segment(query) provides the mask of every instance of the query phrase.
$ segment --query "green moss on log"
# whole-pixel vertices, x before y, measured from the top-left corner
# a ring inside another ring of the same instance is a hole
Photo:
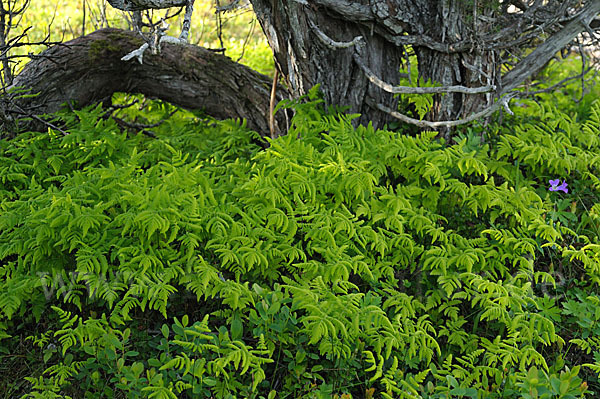
[[[93,41],[90,45],[89,52],[89,59],[93,62],[108,56],[119,56],[119,58],[125,55],[136,48],[140,47],[144,42],[139,38],[133,37],[130,33],[123,31],[116,31],[108,34],[106,39],[101,39]]]

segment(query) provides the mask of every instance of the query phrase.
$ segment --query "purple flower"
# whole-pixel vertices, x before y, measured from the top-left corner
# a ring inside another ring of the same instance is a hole
[[[549,182],[551,186],[548,191],[563,191],[564,193],[568,193],[567,184],[565,180],[561,185],[559,179],[554,179],[556,180],[549,180]]]

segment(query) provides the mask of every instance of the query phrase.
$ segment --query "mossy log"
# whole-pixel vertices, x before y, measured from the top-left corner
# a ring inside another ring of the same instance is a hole
[[[237,118],[246,119],[249,127],[264,135],[269,134],[269,108],[272,79],[234,61],[227,57],[193,45],[164,43],[160,54],[154,55],[146,51],[141,65],[137,60],[121,61],[123,56],[140,47],[144,43],[134,32],[112,29],[103,29],[48,49],[32,60],[16,78],[13,85],[29,89],[39,96],[16,100],[16,106],[39,114],[55,112],[68,102],[78,107],[82,107],[109,99],[116,92],[139,93],[152,98],[164,100],[187,109],[199,109],[218,119]],[[277,101],[287,97],[287,90],[280,86],[277,91]],[[283,121],[279,120],[279,126],[285,126]]]

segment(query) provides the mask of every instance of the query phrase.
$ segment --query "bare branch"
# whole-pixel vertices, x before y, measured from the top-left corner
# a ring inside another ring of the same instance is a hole
[[[517,95],[516,91],[505,95],[495,103],[489,107],[466,118],[448,121],[437,121],[433,122],[424,120],[419,120],[400,113],[389,108],[381,104],[374,104],[375,107],[404,122],[423,128],[428,128],[435,129],[443,127],[452,127],[461,125],[472,122],[479,119],[488,117],[498,110],[500,107],[504,107],[508,113],[513,114],[508,105],[510,100]]]
[[[343,49],[355,46],[357,44],[362,40],[362,36],[358,36],[354,38],[351,42],[339,42],[332,39],[328,36],[320,29],[315,25],[313,21],[309,19],[308,22],[311,27],[323,44],[332,49]]]
[[[187,42],[188,38],[189,31],[191,26],[191,19],[193,11],[194,0],[188,0],[187,4],[186,5],[184,19],[181,33],[179,39],[179,40],[183,42]]]
[[[328,47],[334,49],[343,49],[356,46],[357,50],[354,55],[354,61],[358,64],[369,80],[371,82],[382,89],[390,93],[397,94],[435,94],[452,93],[479,94],[492,92],[496,90],[496,86],[491,85],[480,87],[451,86],[431,87],[394,86],[379,79],[361,59],[360,53],[365,51],[361,49],[362,36],[357,36],[350,42],[343,42],[335,41],[327,35],[309,19],[308,23],[314,31],[319,39]]]
[[[4,99],[8,104],[7,111],[11,113],[17,113],[22,117],[29,118],[33,119],[47,127],[57,131],[64,135],[68,135],[68,132],[65,131],[51,122],[44,119],[34,113],[30,110],[25,109],[8,97]]]
[[[115,116],[110,116],[119,126],[130,131],[136,132],[140,132],[145,135],[153,138],[157,138],[157,134],[147,129],[150,127],[144,127],[144,125],[135,123],[128,122],[120,118]],[[157,126],[161,124],[165,121],[161,121]]]
[[[593,68],[592,64],[586,67],[582,65],[585,69],[583,69],[581,73],[573,76],[569,76],[554,84],[544,89],[523,92],[518,96],[523,97],[531,97],[535,95],[545,93],[549,93],[554,91],[559,88],[564,87],[568,82],[578,79],[583,79]]]
[[[35,97],[24,97],[15,102],[23,109],[36,110],[37,115],[55,112],[69,99],[80,108],[110,98],[114,92],[140,93],[152,98],[158,98],[184,108],[202,110],[207,114],[219,119],[247,119],[248,127],[264,134],[269,134],[268,107],[272,79],[252,70],[225,57],[197,46],[184,45],[176,38],[172,38],[179,44],[163,43],[161,56],[146,55],[143,64],[120,62],[121,56],[139,47],[142,41],[134,32],[112,29],[103,29],[47,50],[28,64],[15,80],[14,86],[25,87],[32,93],[41,93]],[[276,102],[288,97],[287,89],[279,84],[276,93]],[[279,126],[285,126],[285,116],[278,112],[275,116]],[[110,39],[111,46],[102,48],[101,52],[92,50]],[[59,64],[52,62],[52,57],[61,60]]]
[[[129,122],[114,115],[109,116],[122,127],[128,130],[135,132],[140,132],[150,137],[157,138],[156,134],[148,129],[151,129],[160,126],[167,120],[180,110],[176,108],[175,110],[171,111],[167,117],[158,121],[154,123],[148,124],[144,124],[136,122]],[[113,112],[118,109],[122,109],[132,105],[137,101],[133,102],[120,107],[113,107]]]
[[[454,93],[477,94],[494,92],[496,90],[496,86],[492,85],[477,87],[467,87],[458,85],[452,86],[426,87],[394,86],[383,81],[373,74],[373,73],[361,59],[357,52],[354,57],[354,60],[360,67],[366,75],[370,82],[390,93],[397,94],[435,94]]]
[[[109,4],[113,7],[123,11],[139,11],[151,9],[161,9],[175,7],[179,7],[186,6],[188,0],[107,0]]]
[[[518,86],[529,77],[540,70],[551,58],[563,48],[567,46],[582,30],[594,18],[600,13],[600,0],[594,0],[586,5],[579,15],[566,24],[561,30],[536,48],[510,71],[505,74],[502,78],[502,89],[501,94],[507,93]]]
[[[279,75],[278,69],[275,69],[271,91],[270,97],[269,112],[269,129],[271,138],[274,139],[276,138],[275,116],[274,109],[276,105],[276,91]]]
[[[137,49],[129,53],[121,58],[122,61],[128,61],[136,57],[138,61],[141,65],[143,62],[143,56],[145,51],[150,47],[148,43],[145,43]],[[179,45],[183,45],[187,43],[181,39],[166,35],[162,35],[158,40],[158,44],[157,48],[160,53],[160,46],[165,43],[169,43]]]

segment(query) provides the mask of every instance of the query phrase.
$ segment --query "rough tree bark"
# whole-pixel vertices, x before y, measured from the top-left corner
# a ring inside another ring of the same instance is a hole
[[[351,112],[361,113],[360,122],[367,123],[372,121],[375,126],[380,126],[391,120],[390,116],[375,107],[373,102],[380,102],[395,108],[397,101],[393,95],[371,84],[368,78],[353,60],[358,47],[354,46],[336,48],[320,39],[315,29],[320,29],[330,38],[339,42],[351,42],[358,37],[362,37],[363,60],[373,73],[391,84],[398,84],[400,76],[399,69],[405,50],[399,46],[391,46],[386,38],[382,37],[373,20],[371,11],[368,6],[342,1],[334,7],[322,7],[319,1],[255,0],[251,3],[275,56],[277,66],[285,80],[292,96],[296,98],[304,94],[316,84],[320,84],[326,104],[348,106]]]
[[[398,83],[400,66],[406,59],[407,51],[414,51],[417,57],[420,76],[426,80],[432,80],[445,87],[460,86],[459,90],[436,96],[433,108],[428,116],[431,121],[457,120],[492,107],[492,102],[535,74],[562,48],[583,32],[593,30],[589,23],[600,13],[600,0],[499,0],[250,0],[272,48],[279,68],[293,96],[302,95],[315,84],[320,83],[328,104],[348,105],[352,111],[363,113],[362,121],[373,121],[377,127],[391,120],[393,112],[383,113],[381,109],[394,110],[397,104],[390,94],[372,83],[378,79],[393,86]],[[375,77],[370,79],[358,65],[361,60]],[[500,74],[501,67],[513,68],[521,73]],[[324,36],[347,45],[328,45]],[[527,51],[538,46],[543,49],[527,57]],[[493,90],[473,92],[468,90],[491,86]],[[439,123],[425,126],[437,127]]]
[[[419,74],[426,81],[432,81],[445,86],[461,85],[467,87],[476,87],[499,84],[498,78],[499,66],[495,61],[500,59],[499,51],[474,44],[471,49],[461,52],[442,51],[428,46],[415,46],[414,49],[418,60]],[[482,21],[475,23],[467,21],[474,18],[473,13],[477,8],[466,6],[465,2],[460,0],[429,2],[419,14],[428,16],[429,22],[422,19],[413,22],[408,28],[413,35],[424,35],[439,43],[451,43],[458,42],[468,37],[475,38],[479,33],[489,29],[489,24]],[[435,98],[434,106],[430,114],[431,119],[436,121],[463,118],[492,104],[492,93],[475,94],[449,93]],[[489,18],[493,16],[495,7],[485,4],[479,12]]]
[[[68,100],[81,107],[110,98],[114,92],[140,93],[150,97],[164,100],[188,109],[200,109],[217,119],[242,118],[248,120],[248,126],[264,135],[269,133],[269,99],[272,83],[271,79],[225,57],[196,46],[163,44],[161,55],[145,54],[143,65],[134,60],[126,62],[121,60],[124,55],[139,47],[144,42],[132,32],[113,29],[103,29],[47,50],[28,64],[14,80],[13,87],[25,87],[40,95],[31,98],[15,99],[11,109],[33,110],[38,114],[55,112]],[[277,92],[279,101],[287,96],[286,88],[280,87]],[[284,121],[279,119],[280,126],[284,126]]]

